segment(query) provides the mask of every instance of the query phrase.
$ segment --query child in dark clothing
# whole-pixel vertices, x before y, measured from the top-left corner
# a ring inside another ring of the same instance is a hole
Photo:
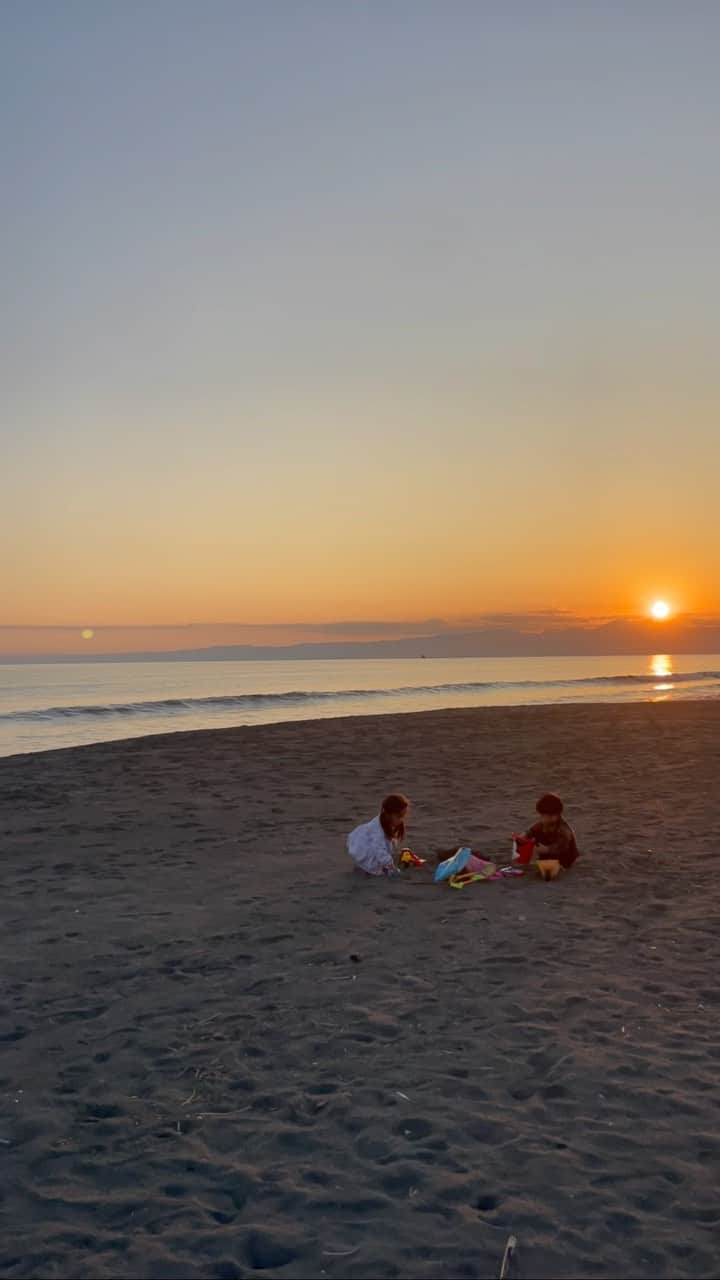
[[[564,869],[571,867],[579,855],[575,835],[572,829],[562,816],[564,807],[561,799],[556,795],[549,793],[541,797],[535,806],[540,819],[525,832],[526,838],[535,840],[535,854],[539,860],[557,860]]]

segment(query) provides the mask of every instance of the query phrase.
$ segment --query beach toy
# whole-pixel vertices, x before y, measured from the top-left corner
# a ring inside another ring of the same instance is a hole
[[[496,864],[472,852],[466,864],[465,871],[487,875],[492,875],[496,870]]]
[[[543,880],[554,880],[558,876],[561,866],[560,860],[555,859],[541,859],[536,863],[538,872]]]
[[[420,866],[425,865],[426,860],[416,855],[409,849],[405,849],[401,851],[400,861],[400,865],[405,868],[412,866]]]
[[[461,889],[477,881],[485,880],[487,878],[477,873],[465,872],[461,872],[450,876],[448,883],[449,887],[453,889]]]
[[[491,863],[487,863],[482,871],[465,870],[451,875],[449,882],[449,886],[454,889],[461,889],[475,882],[485,882],[491,879],[497,878],[497,873],[495,865]]]
[[[434,874],[434,882],[441,882],[448,879],[455,874],[465,870],[468,862],[472,855],[471,848],[463,847],[457,850],[454,855],[439,864]]]
[[[521,835],[513,834],[513,862],[522,864],[526,864],[531,861],[536,841],[532,838],[527,838]]]

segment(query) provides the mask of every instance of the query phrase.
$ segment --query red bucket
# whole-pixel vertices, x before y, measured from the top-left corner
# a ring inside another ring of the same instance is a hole
[[[515,863],[526,864],[530,862],[532,858],[536,840],[515,834],[512,836],[513,842],[513,860]]]

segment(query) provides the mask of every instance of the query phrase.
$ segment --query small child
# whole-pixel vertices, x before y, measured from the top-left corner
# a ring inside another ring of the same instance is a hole
[[[572,829],[562,816],[564,808],[562,800],[556,795],[548,792],[538,800],[536,808],[539,818],[525,834],[525,838],[535,840],[534,854],[540,859],[556,859],[564,869],[570,868],[579,856],[575,835]]]
[[[357,868],[369,876],[397,876],[401,874],[395,864],[393,856],[405,834],[405,822],[409,809],[409,802],[403,794],[392,793],[383,800],[380,813],[373,820],[354,829],[347,838],[347,849]]]

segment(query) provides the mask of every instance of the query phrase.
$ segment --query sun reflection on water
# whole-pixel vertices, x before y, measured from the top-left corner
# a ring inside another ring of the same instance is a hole
[[[655,678],[665,682],[653,685],[653,691],[657,696],[652,701],[659,701],[664,700],[668,693],[672,692],[675,686],[671,683],[667,683],[667,678],[672,676],[672,657],[668,655],[658,655],[650,657],[650,673]]]
[[[650,666],[651,674],[656,678],[665,678],[672,675],[672,659],[670,655],[659,655],[653,655],[650,659]]]

